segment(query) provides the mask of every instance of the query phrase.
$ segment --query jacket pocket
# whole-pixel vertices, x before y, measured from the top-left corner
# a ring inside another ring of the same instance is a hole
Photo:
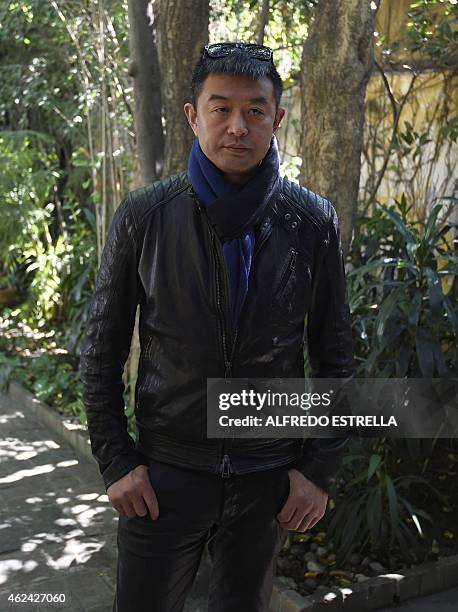
[[[149,335],[146,344],[144,348],[141,352],[138,364],[137,373],[136,390],[135,388],[136,399],[135,403],[138,407],[138,395],[140,391],[144,384],[145,378],[145,364],[146,360],[150,359],[152,347],[153,337]]]
[[[272,300],[272,310],[275,316],[284,316],[288,318],[306,314],[308,307],[308,301],[310,296],[311,278],[310,265],[300,260],[300,254],[297,249],[291,247],[282,270],[278,284],[274,288]]]
[[[286,261],[286,264],[283,269],[278,286],[274,294],[280,299],[287,284],[294,272],[296,267],[297,254],[299,254],[295,248],[290,248],[289,255]]]

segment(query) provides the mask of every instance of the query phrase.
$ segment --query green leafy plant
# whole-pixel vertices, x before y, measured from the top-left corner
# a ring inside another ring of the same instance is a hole
[[[3,332],[0,336],[0,385],[4,392],[11,381],[15,381],[31,391],[33,395],[66,416],[75,416],[84,424],[85,416],[82,400],[82,389],[79,376],[78,361],[76,357],[62,349],[62,334],[52,329],[30,327],[24,317],[24,311],[19,308],[14,310],[5,310],[6,316],[0,316],[0,328]]]
[[[440,501],[442,494],[423,477],[415,472],[415,467],[401,451],[402,447],[397,440],[376,439],[378,440],[354,440],[343,460],[343,465],[340,492],[335,501],[335,509],[332,513],[327,536],[332,540],[337,551],[338,562],[343,563],[356,550],[377,554],[377,558],[387,561],[389,554],[398,551],[406,564],[426,559],[431,547],[432,537],[429,529],[434,520],[424,507],[420,507],[412,499],[419,499],[421,494],[426,501],[425,491]]]
[[[363,258],[363,264],[347,273],[349,300],[354,327],[355,345],[359,377],[448,377],[456,375],[458,330],[455,244],[456,226],[449,222],[445,206],[454,199],[444,198],[432,207],[424,223],[411,220],[412,207],[403,195],[390,207],[378,205],[374,215],[359,220],[358,244],[353,247]],[[426,510],[428,503],[420,495],[428,490],[430,499],[442,502],[442,494],[433,486],[427,471],[437,447],[437,440],[382,439],[373,440],[353,439],[344,460],[339,489],[328,532],[342,561],[356,550],[374,551],[379,559],[397,549],[406,563],[426,558],[431,548],[431,517]]]
[[[354,322],[355,345],[360,374],[371,377],[444,377],[457,375],[457,346],[458,328],[456,272],[458,268],[454,239],[456,226],[445,220],[439,221],[447,199],[433,205],[424,225],[408,222],[409,207],[403,195],[392,207],[379,206],[377,213],[368,221],[363,233],[367,258],[364,264],[348,273],[349,300]]]

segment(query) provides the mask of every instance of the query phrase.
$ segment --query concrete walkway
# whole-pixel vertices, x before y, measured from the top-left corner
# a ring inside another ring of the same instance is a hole
[[[115,589],[116,565],[116,540],[118,513],[110,506],[96,463],[83,458],[74,450],[44,427],[18,403],[4,394],[0,394],[0,612],[48,612],[52,610],[70,612],[111,612]],[[185,612],[206,612],[205,596],[207,567],[203,567]],[[8,601],[10,595],[21,597],[36,594],[34,603]],[[51,595],[60,596],[60,602],[52,603]],[[48,601],[42,601],[42,594],[48,594]]]

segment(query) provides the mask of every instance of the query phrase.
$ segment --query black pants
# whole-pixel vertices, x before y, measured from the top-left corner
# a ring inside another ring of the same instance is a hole
[[[289,491],[288,466],[255,473],[224,478],[218,475],[179,468],[152,460],[148,470],[150,480],[158,498],[159,518],[153,522],[149,516],[132,518],[118,516],[118,559],[116,596],[112,612],[181,612],[194,579],[206,544],[212,564],[208,604],[209,612],[267,612],[271,595],[276,558],[286,539],[288,532],[279,525],[276,516],[287,499]]]

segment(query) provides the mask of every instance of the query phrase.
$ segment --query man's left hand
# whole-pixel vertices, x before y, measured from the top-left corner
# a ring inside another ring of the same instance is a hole
[[[325,514],[328,498],[328,494],[304,476],[302,473],[295,469],[289,469],[288,473],[290,481],[290,490],[288,498],[279,514],[277,514],[277,519],[282,527],[289,530],[303,532],[313,527]]]

